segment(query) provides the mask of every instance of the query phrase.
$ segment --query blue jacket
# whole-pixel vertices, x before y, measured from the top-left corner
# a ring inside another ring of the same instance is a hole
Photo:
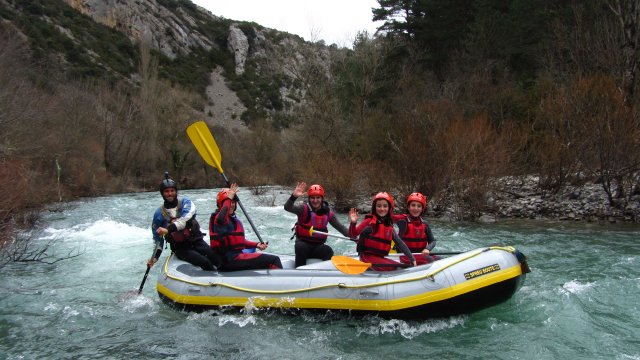
[[[196,208],[192,201],[186,197],[184,197],[178,200],[178,206],[175,208],[166,209],[164,205],[157,208],[153,216],[151,229],[156,246],[162,249],[164,246],[164,240],[161,236],[157,235],[156,230],[160,227],[168,228],[170,232],[183,230],[186,226],[188,221],[196,216]],[[174,218],[173,222],[170,221]]]

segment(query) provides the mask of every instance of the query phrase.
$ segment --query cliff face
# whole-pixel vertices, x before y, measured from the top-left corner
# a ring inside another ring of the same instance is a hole
[[[295,109],[305,102],[308,87],[314,85],[303,76],[329,76],[329,70],[335,56],[348,50],[325,46],[322,42],[310,43],[295,35],[263,27],[258,24],[231,20],[219,17],[187,0],[0,0],[0,20],[4,26],[12,27],[26,39],[38,56],[53,59],[76,78],[128,79],[132,83],[136,83],[139,59],[139,44],[144,44],[157,51],[159,59],[159,76],[197,92],[208,99],[203,111],[218,123],[223,122],[248,123],[265,119],[285,128],[296,121]]]
[[[213,21],[221,21],[221,19],[202,8],[192,4],[189,8],[183,6],[167,7],[154,0],[63,0],[73,8],[90,17],[97,22],[122,32],[135,42],[146,41],[153,47],[169,58],[174,59],[180,54],[188,54],[196,46],[210,51],[215,46],[211,39],[201,33],[197,29],[199,25],[203,23],[202,17],[211,19]],[[191,15],[187,10],[191,10],[196,15]],[[163,2],[170,5],[172,2]]]
[[[215,58],[222,54],[233,59],[234,67],[226,70],[235,72],[234,80],[243,84],[230,87],[221,71],[214,66],[209,69],[211,82],[215,82],[216,90],[209,88],[206,92],[208,103],[217,106],[207,106],[206,112],[218,117],[223,116],[227,122],[226,116],[231,116],[238,121],[247,108],[254,109],[255,116],[270,118],[279,113],[289,117],[298,104],[304,101],[306,91],[301,85],[300,76],[309,65],[323,70],[328,77],[332,54],[342,51],[334,47],[327,47],[322,43],[308,43],[298,36],[262,27],[256,23],[237,22],[219,17],[187,0],[64,0],[68,5],[97,22],[123,33],[134,43],[144,42],[170,59],[176,59],[201,50]],[[232,103],[224,103],[225,97],[215,97],[225,85],[224,93],[235,93],[229,88],[244,88],[244,97],[240,94],[240,107],[236,96],[231,96]],[[254,78],[243,76],[248,71]],[[260,89],[252,88],[260,83]]]

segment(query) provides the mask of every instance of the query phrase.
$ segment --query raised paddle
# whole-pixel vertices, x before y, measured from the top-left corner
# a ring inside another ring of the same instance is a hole
[[[342,236],[329,234],[330,233],[318,231],[313,228],[313,226],[311,226],[309,230],[309,235],[312,236],[313,236],[314,233],[327,236],[343,239],[347,240],[356,241],[356,239]]]
[[[187,131],[188,136],[200,155],[207,164],[217,169],[220,173],[228,186],[230,186],[230,183],[223,170],[221,164],[221,154],[219,148],[208,127],[204,121],[199,121],[188,126]],[[261,244],[264,243],[254,224],[236,194],[237,202],[251,226]]]
[[[360,261],[347,256],[337,255],[331,258],[332,263],[337,269],[343,273],[348,274],[360,274],[364,272],[368,269],[372,267],[400,267],[404,268],[412,266],[409,264],[404,264],[400,263],[396,264],[373,264]]]

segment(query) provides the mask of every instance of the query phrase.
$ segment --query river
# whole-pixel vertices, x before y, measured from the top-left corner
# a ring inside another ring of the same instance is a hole
[[[424,321],[408,321],[371,316],[356,318],[334,313],[290,315],[275,310],[263,312],[210,311],[195,313],[177,311],[161,302],[154,287],[160,266],[153,268],[141,296],[124,296],[140,285],[153,246],[149,227],[152,213],[162,200],[157,192],[100,197],[65,204],[63,211],[45,213],[42,226],[32,232],[36,244],[54,241],[50,249],[55,257],[79,250],[79,256],[52,264],[30,263],[10,264],[0,270],[0,359],[139,359],[162,358],[191,359],[502,359],[640,359],[640,227],[557,222],[502,222],[490,225],[431,222],[439,251],[459,251],[499,243],[515,246],[528,256],[531,269],[522,288],[507,302],[472,314]],[[293,254],[293,241],[289,240],[295,217],[281,208],[292,189],[265,188],[262,195],[254,195],[245,187],[238,194],[263,239],[270,243],[269,252]],[[197,206],[201,225],[206,228],[216,190],[180,191],[179,195],[191,198]],[[336,253],[353,252],[353,242],[330,239]],[[347,214],[340,214],[341,220],[346,224]],[[161,261],[170,253],[165,249]],[[253,233],[245,220],[251,238]]]

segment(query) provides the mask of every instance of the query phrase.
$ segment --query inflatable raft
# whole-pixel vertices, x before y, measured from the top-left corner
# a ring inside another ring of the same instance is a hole
[[[326,261],[318,262],[295,268],[293,255],[280,255],[284,269],[270,270],[249,270],[230,272],[216,272],[206,271],[180,260],[172,254],[166,261],[158,278],[157,291],[163,300],[182,309],[215,308],[277,308],[348,311],[353,314],[375,313],[385,317],[413,319],[446,316],[471,312],[506,301],[513,295],[522,284],[529,269],[524,256],[513,247],[493,246],[469,251],[441,259],[426,265],[382,272],[372,271],[344,271],[349,264],[370,266],[358,261],[356,256],[350,257],[348,262]]]

